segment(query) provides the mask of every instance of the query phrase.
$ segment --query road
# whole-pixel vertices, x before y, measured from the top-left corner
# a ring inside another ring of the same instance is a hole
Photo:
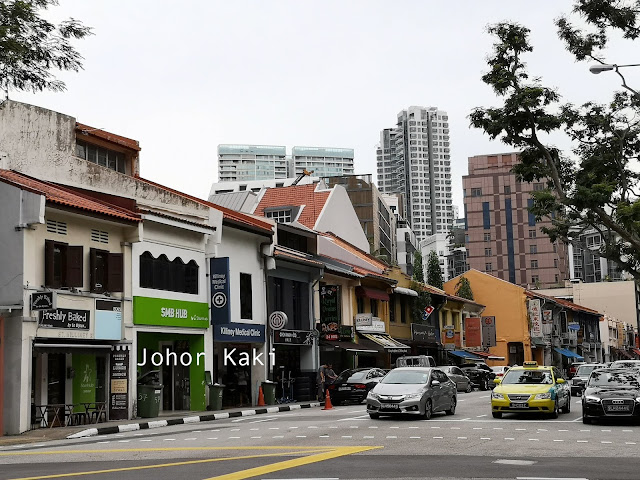
[[[315,408],[134,432],[0,449],[0,479],[89,478],[93,480],[152,479],[156,480],[227,479],[373,479],[382,478],[405,479],[586,479],[637,480],[640,476],[637,457],[640,447],[640,426],[620,424],[582,425],[579,398],[572,397],[572,411],[556,419],[508,415],[501,419],[492,419],[489,407],[489,392],[460,393],[457,412],[454,416],[436,415],[430,420],[414,418],[385,418],[370,420],[363,405],[342,406],[327,410]]]

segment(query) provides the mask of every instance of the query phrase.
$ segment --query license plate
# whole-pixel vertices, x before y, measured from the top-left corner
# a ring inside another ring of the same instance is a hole
[[[351,390],[351,387],[345,386],[341,386],[343,387],[339,387],[338,390],[341,391]]]
[[[527,409],[528,408],[528,404],[526,403],[511,403],[511,408],[523,409]]]
[[[399,404],[385,404],[384,403],[383,408],[393,410],[399,410]]]
[[[607,406],[607,411],[611,412],[616,411],[629,411],[629,407],[625,405],[610,405],[612,406]]]

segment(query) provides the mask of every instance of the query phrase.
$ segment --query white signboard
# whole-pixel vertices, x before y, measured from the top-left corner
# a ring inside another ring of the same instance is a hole
[[[385,322],[375,318],[371,320],[371,325],[359,325],[361,326],[356,325],[356,330],[361,332],[374,333],[382,333],[386,332]]]
[[[372,325],[373,317],[371,313],[360,313],[355,315],[355,322],[356,328],[364,326],[370,326]]]
[[[533,299],[529,301],[529,314],[531,321],[531,336],[535,338],[539,338],[543,337],[542,326],[542,321],[540,301],[539,299]]]

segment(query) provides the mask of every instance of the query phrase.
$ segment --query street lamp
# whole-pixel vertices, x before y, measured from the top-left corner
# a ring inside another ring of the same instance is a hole
[[[627,64],[623,65],[611,64],[597,64],[589,67],[589,71],[594,74],[599,74],[606,71],[615,71],[619,75],[622,80],[622,86],[626,89],[633,93],[636,98],[640,99],[640,93],[627,85],[626,81],[623,75],[620,73],[619,68],[628,67],[633,67],[640,66],[640,64]]]

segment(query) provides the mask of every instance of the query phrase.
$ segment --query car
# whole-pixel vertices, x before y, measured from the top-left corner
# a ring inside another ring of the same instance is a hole
[[[439,367],[456,385],[458,391],[464,391],[468,393],[472,391],[473,385],[470,379],[459,367],[451,365],[446,366],[441,366]]]
[[[329,391],[332,404],[337,405],[348,402],[361,403],[366,399],[368,393],[386,374],[384,370],[377,368],[358,368],[356,369],[349,369],[341,372],[334,382],[327,387]]]
[[[640,419],[640,372],[634,369],[611,368],[592,370],[582,398],[582,417],[583,423],[588,424],[595,420],[608,419]]]
[[[508,371],[510,367],[508,365],[506,366],[495,366],[491,367],[491,368],[494,373],[496,378],[497,377],[502,378],[504,374]]]
[[[640,360],[616,360],[618,361],[614,361],[611,365],[611,368],[633,368],[640,369]]]
[[[481,390],[487,390],[494,387],[493,381],[496,375],[495,374],[490,367],[483,363],[477,363],[475,364],[465,364],[461,366],[462,371],[469,377],[474,387],[478,388]]]
[[[436,365],[435,359],[431,356],[423,355],[417,355],[415,356],[405,356],[399,357],[396,361],[396,367],[409,367],[413,366],[428,367],[435,367]]]
[[[567,378],[570,379],[576,374],[578,368],[582,365],[586,363],[587,362],[573,362],[573,363],[569,365],[569,366],[567,374]]]
[[[497,385],[491,394],[491,409],[493,418],[501,418],[504,413],[535,413],[546,414],[557,419],[560,410],[564,413],[570,413],[571,401],[570,389],[566,381],[555,367],[549,366],[540,366],[534,361],[525,361],[523,366],[511,367],[502,379],[496,378],[495,381]]]
[[[397,367],[389,372],[369,393],[366,400],[366,408],[370,418],[376,419],[383,415],[411,414],[420,416],[425,419],[430,419],[433,413],[443,411],[448,415],[454,415],[457,404],[457,391],[455,383],[440,369],[432,367]]]
[[[595,363],[588,363],[580,366],[578,368],[575,375],[571,378],[571,394],[577,396],[581,395],[585,387],[585,385],[592,371],[598,368],[602,368],[605,367],[601,364]]]

